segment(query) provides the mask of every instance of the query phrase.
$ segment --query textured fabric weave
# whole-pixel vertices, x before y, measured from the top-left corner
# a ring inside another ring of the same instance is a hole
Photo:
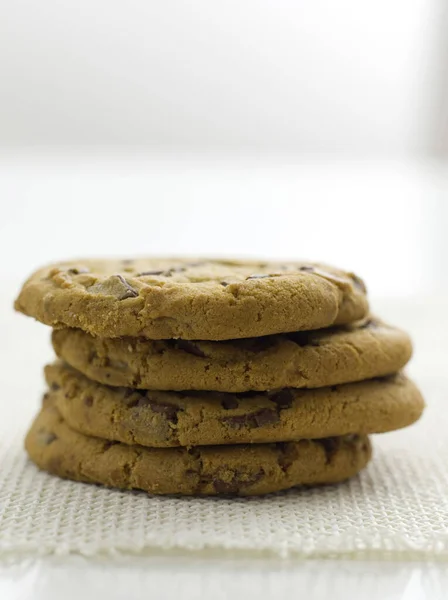
[[[235,499],[209,499],[152,497],[140,492],[127,493],[58,479],[39,471],[28,461],[22,448],[24,434],[32,416],[34,407],[17,403],[15,409],[10,411],[8,421],[0,423],[0,556],[79,553],[88,555],[122,553],[143,553],[164,550],[200,550],[260,552],[311,557],[344,556],[448,559],[448,413],[444,404],[445,379],[428,378],[419,380],[429,406],[422,420],[410,429],[374,437],[374,460],[363,474],[346,484],[308,490],[296,490],[263,498]]]

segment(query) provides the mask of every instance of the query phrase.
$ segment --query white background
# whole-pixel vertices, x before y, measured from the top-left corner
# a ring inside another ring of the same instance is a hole
[[[446,0],[289,0],[167,1],[68,0],[5,0],[0,3],[0,147],[47,146],[139,147],[162,150],[206,151],[358,155],[362,154],[401,155],[446,147],[446,89],[448,20]]]

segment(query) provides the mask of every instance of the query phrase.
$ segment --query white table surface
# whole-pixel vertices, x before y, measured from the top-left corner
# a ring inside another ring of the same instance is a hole
[[[175,553],[102,560],[78,556],[65,556],[41,558],[10,558],[0,562],[0,600],[41,600],[107,598],[185,598],[204,599],[237,598],[304,597],[308,599],[343,600],[350,598],[377,599],[436,600],[448,597],[448,565],[439,563],[314,560],[303,562],[273,558],[256,558],[205,553]],[[25,258],[22,250],[18,274],[8,272],[2,277],[0,295],[0,328],[4,342],[0,383],[4,394],[0,401],[3,418],[8,418],[8,404],[11,398],[32,395],[36,398],[42,386],[41,367],[51,356],[48,340],[48,331],[42,326],[12,313],[11,304],[20,281],[28,272],[21,272]],[[409,330],[413,336],[417,351],[410,368],[410,375],[438,378],[448,383],[444,346],[448,323],[445,313],[447,298],[441,294],[426,296],[422,285],[412,296],[375,301],[377,313]],[[23,177],[26,170],[8,174],[8,188],[17,191],[23,184]],[[408,285],[413,274],[409,264],[403,269],[404,285]],[[11,241],[14,236],[9,229],[7,240]],[[3,255],[8,257],[8,248],[3,247]],[[422,248],[423,257],[427,255],[427,248]],[[20,245],[26,244],[26,239],[20,238]],[[53,249],[54,258],[58,256],[57,249]],[[395,273],[400,276],[399,270],[394,265]],[[424,185],[419,193],[424,197]]]

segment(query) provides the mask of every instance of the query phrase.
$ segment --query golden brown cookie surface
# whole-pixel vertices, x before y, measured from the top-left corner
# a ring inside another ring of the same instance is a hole
[[[69,428],[51,402],[47,401],[28,432],[25,443],[26,449],[31,459],[38,467],[60,477],[125,489],[139,489],[154,494],[211,495],[225,494],[240,495],[261,495],[297,486],[340,482],[357,474],[369,461],[371,454],[370,442],[366,436],[354,435],[315,441],[307,439],[292,443],[215,447],[155,449],[109,442],[98,438],[87,437]]]
[[[351,322],[364,317],[368,310],[365,286],[357,276],[328,266],[309,263],[289,263],[245,262],[218,260],[155,259],[117,260],[94,260],[90,259],[49,266],[34,273],[24,285],[15,304],[16,309],[54,327],[73,327],[101,337],[140,336],[152,339],[200,339],[221,340],[254,337],[288,331],[308,330]]]
[[[289,387],[300,388],[315,388],[379,377],[398,372],[408,361],[412,352],[411,342],[407,334],[374,318],[369,318],[354,324],[320,330],[229,341],[151,340],[143,338],[97,338],[78,329],[54,330],[52,338],[54,349],[59,357],[91,379],[108,385],[157,390],[202,390],[231,392],[260,391]]]
[[[422,412],[424,403],[419,391],[411,381],[401,374],[382,379],[309,390],[293,389],[289,388],[266,393],[261,392],[236,394],[207,392],[184,392],[139,391],[126,388],[115,388],[92,382],[77,371],[59,362],[46,367],[45,372],[51,399],[71,427],[85,434],[126,443],[154,447],[165,447],[280,442],[308,438],[322,438],[354,433],[373,433],[389,431],[409,425],[418,419]]]

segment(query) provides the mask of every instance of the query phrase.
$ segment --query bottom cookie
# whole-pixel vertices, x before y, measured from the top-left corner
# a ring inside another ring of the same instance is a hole
[[[124,489],[138,489],[154,494],[210,495],[228,494],[237,495],[259,495],[282,490],[301,485],[311,485],[340,482],[357,474],[368,462],[371,456],[371,446],[367,436],[357,435],[282,443],[227,446],[206,446],[190,448],[152,448],[125,445],[83,435],[69,428],[51,401],[47,401],[36,418],[25,440],[25,446],[31,460],[40,468],[61,477]]]

